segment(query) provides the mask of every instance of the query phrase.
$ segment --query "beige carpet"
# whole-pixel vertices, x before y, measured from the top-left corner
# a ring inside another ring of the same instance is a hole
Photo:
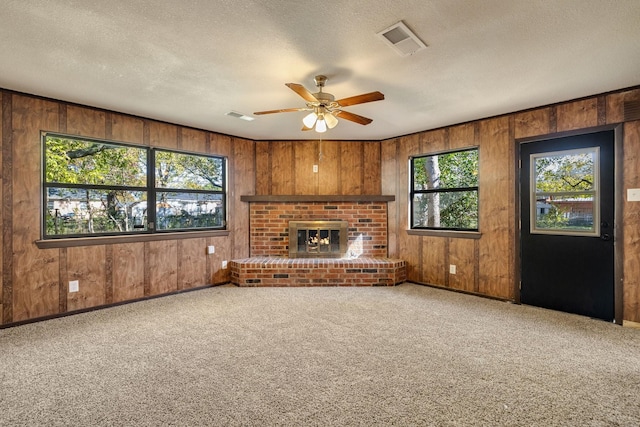
[[[423,426],[640,426],[640,331],[578,316],[522,306],[404,283],[396,288],[257,288],[217,287],[4,330],[0,330],[0,425],[6,426]]]

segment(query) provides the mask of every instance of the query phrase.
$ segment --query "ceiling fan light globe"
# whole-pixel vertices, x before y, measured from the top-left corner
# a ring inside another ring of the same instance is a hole
[[[315,112],[311,112],[311,113],[304,117],[303,119],[303,123],[306,127],[311,128],[313,128],[317,120],[317,116]]]
[[[321,133],[322,133],[326,132],[327,128],[327,124],[326,124],[325,120],[318,120],[316,123],[315,128],[316,132]]]
[[[324,122],[325,120],[327,126],[329,129],[333,129],[338,123],[338,119],[332,114],[330,113],[326,113],[324,116]]]

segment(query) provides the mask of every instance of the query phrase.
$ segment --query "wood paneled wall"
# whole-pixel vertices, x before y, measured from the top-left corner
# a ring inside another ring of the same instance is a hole
[[[250,141],[160,122],[0,90],[2,110],[1,143],[2,208],[0,214],[3,230],[1,239],[3,284],[0,288],[0,320],[5,324],[151,296],[212,284],[229,282],[229,272],[221,268],[222,260],[248,256],[248,207],[238,201],[240,194],[252,194],[255,174],[254,143]],[[150,146],[169,148],[227,156],[229,160],[229,236],[222,236],[49,249],[39,249],[34,242],[40,238],[41,186],[41,131],[51,131]],[[68,293],[68,280],[80,280],[80,292]],[[215,254],[206,255],[207,245],[216,246]]]
[[[357,141],[261,141],[256,143],[256,195],[360,195],[381,194],[381,154],[379,142]],[[318,172],[313,172],[313,165],[318,165]]]
[[[380,141],[252,141],[111,112],[0,90],[1,119],[0,134],[1,195],[2,199],[0,247],[1,253],[0,320],[5,324],[200,286],[228,282],[228,270],[221,270],[221,260],[248,257],[249,247],[248,203],[240,202],[240,195],[336,195],[395,194],[395,201],[389,203],[388,219],[389,256],[406,260],[409,280],[506,299],[515,299],[517,275],[516,164],[516,139],[548,136],[567,131],[576,131],[624,121],[623,102],[640,100],[640,89],[627,90]],[[38,249],[34,242],[39,238],[41,193],[40,130],[54,131],[145,145],[224,155],[229,158],[229,236],[51,249]],[[408,158],[413,155],[474,146],[480,146],[480,239],[408,234]],[[624,298],[624,319],[640,323],[640,203],[626,201],[626,188],[640,188],[640,120],[624,122],[623,193]],[[80,292],[68,294],[68,280],[80,280]],[[216,254],[206,255],[206,245],[216,245]],[[457,265],[457,274],[449,275],[449,264]]]
[[[562,132],[584,130],[608,124],[616,124],[624,121],[623,105],[625,101],[640,101],[640,88],[568,102],[560,104],[391,139],[381,143],[381,172],[383,193],[396,195],[396,202],[389,206],[389,255],[406,260],[409,280],[511,300],[515,299],[516,283],[519,272],[515,262],[517,251],[516,187],[517,183],[516,154],[516,139],[549,136]],[[480,146],[480,239],[440,236],[408,235],[408,161],[410,156],[470,146]],[[626,188],[640,188],[640,120],[624,122],[623,138],[623,192],[623,243],[624,247],[623,274],[623,319],[640,323],[640,202],[626,202]],[[449,274],[449,264],[457,265],[457,275]]]

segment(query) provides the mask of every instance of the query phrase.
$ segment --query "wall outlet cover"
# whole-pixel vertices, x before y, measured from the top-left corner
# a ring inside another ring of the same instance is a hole
[[[79,290],[79,281],[77,280],[72,280],[74,281],[69,281],[69,292],[71,293],[80,291]]]
[[[456,274],[456,265],[450,265],[449,273],[452,274]]]
[[[635,201],[640,201],[640,188],[633,188],[631,189],[627,189],[627,200],[628,202]]]
[[[215,252],[215,246],[212,245],[207,247],[207,253],[210,254],[214,254]]]

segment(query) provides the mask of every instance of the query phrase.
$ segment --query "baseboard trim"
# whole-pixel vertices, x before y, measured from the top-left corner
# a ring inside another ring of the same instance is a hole
[[[640,323],[627,320],[623,320],[623,326],[626,327],[635,328],[640,329]]]
[[[174,291],[162,294],[150,296],[119,302],[81,309],[45,316],[13,322],[1,325],[0,326],[0,330],[28,324],[70,316],[123,305],[160,298],[183,293],[196,291],[228,284],[229,282],[217,284],[210,284],[192,288]]]

